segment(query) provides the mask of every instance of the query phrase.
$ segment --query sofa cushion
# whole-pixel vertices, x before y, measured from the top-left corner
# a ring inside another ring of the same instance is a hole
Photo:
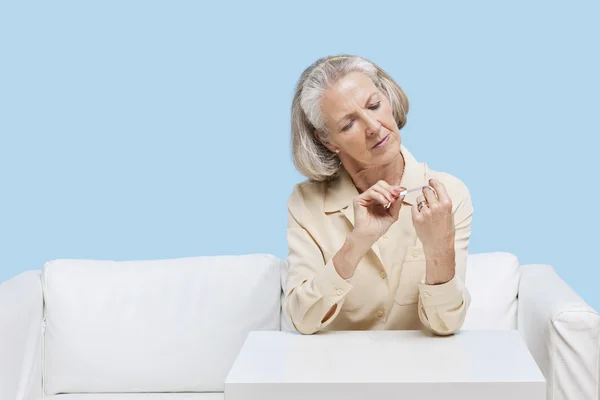
[[[45,305],[45,328],[43,348],[44,392],[48,395],[60,393],[151,392],[223,392],[225,378],[248,332],[252,330],[278,330],[280,326],[280,260],[270,255],[237,256],[195,257],[165,260],[137,261],[54,260],[45,264],[42,275]]]
[[[466,316],[462,329],[517,329],[517,297],[519,284],[520,262],[515,255],[503,252],[490,253],[470,254],[467,260],[466,286],[471,295],[471,304]]]

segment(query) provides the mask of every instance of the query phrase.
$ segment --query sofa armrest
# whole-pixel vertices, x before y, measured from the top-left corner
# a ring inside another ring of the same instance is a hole
[[[0,284],[0,399],[33,400],[41,397],[41,326],[43,315],[43,299],[40,278],[40,271],[28,271]]]
[[[600,373],[599,369],[600,355],[600,315],[593,309],[558,276],[552,266],[535,264],[521,266],[518,299],[518,327],[531,353],[547,381],[547,398],[555,400],[564,399],[600,399]]]

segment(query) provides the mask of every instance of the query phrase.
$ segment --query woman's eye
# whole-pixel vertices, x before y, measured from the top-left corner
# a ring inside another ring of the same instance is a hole
[[[349,123],[345,125],[342,129],[342,131],[346,131],[350,129],[352,127],[353,121],[350,121]]]
[[[369,107],[369,109],[374,110],[378,109],[380,107],[380,103],[382,102],[378,102],[374,104]]]

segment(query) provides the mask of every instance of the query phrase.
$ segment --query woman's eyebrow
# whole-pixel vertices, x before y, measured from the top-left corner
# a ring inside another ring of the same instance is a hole
[[[365,107],[369,106],[368,105],[371,101],[374,96],[377,95],[377,92],[372,92],[365,103]],[[354,112],[352,112],[345,115],[338,120],[338,124],[341,124],[344,120],[348,118],[354,114]]]
[[[365,104],[365,107],[368,106],[368,105],[371,101],[373,97],[377,94],[377,92],[373,92],[368,98]]]

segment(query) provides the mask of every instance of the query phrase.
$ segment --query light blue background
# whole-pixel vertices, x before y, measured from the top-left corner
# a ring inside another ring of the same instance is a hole
[[[471,252],[509,251],[519,256],[522,263],[550,263],[588,303],[600,310],[598,175],[600,64],[599,2],[407,2],[311,2],[91,1],[5,2],[0,3],[0,282],[25,270],[42,268],[43,261],[56,258],[145,259],[224,254],[269,253],[286,257],[286,201],[294,184],[303,179],[290,163],[289,110],[294,85],[303,69],[320,56],[345,52],[366,56],[387,70],[406,91],[412,106],[402,140],[417,159],[461,178],[471,189],[475,210]]]

